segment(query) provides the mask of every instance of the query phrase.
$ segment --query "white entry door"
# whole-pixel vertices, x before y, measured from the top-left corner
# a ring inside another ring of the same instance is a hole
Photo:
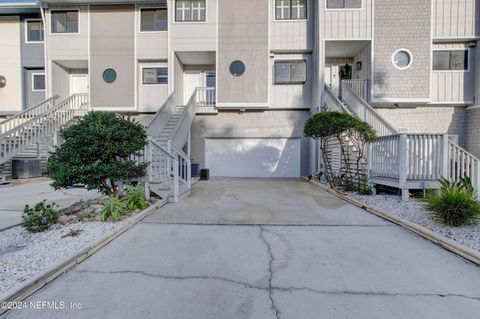
[[[184,80],[185,78],[184,87],[184,100],[185,104],[188,102],[195,89],[195,88],[204,86],[204,80],[203,82],[204,73],[195,72],[184,73]]]
[[[71,75],[70,80],[70,93],[73,94],[77,94],[88,93],[88,75],[86,74],[74,74],[76,75]]]
[[[338,97],[340,95],[340,91],[339,66],[333,65],[331,66],[327,66],[326,65],[324,74],[325,78],[325,82]]]
[[[233,139],[222,138],[218,139],[206,139],[205,154],[205,167],[210,169],[210,176],[233,177],[283,178],[296,178],[300,177],[300,139],[296,138],[235,138]]]

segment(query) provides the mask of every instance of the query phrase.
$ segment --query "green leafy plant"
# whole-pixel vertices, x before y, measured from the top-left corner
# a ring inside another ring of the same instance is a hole
[[[126,210],[124,203],[117,197],[113,196],[109,196],[109,197],[105,199],[103,203],[103,207],[100,213],[101,213],[101,217],[103,221],[105,221],[111,216],[113,216],[114,220],[119,221]]]
[[[133,211],[137,209],[138,209],[142,210],[147,208],[148,204],[145,198],[144,188],[137,186],[128,186],[126,190],[126,193],[124,198],[123,199],[125,203],[126,207],[128,211]]]
[[[478,221],[480,214],[480,203],[476,200],[476,196],[471,181],[467,176],[456,183],[445,179],[440,179],[441,188],[439,192],[429,195],[426,199],[427,205],[427,209],[430,210],[435,218],[447,225],[456,227],[459,226],[472,224]]]
[[[36,204],[32,207],[26,205],[23,211],[22,216],[23,221],[22,226],[27,230],[31,232],[40,232],[48,229],[50,225],[56,223],[61,214],[58,209],[58,205],[54,203],[50,204],[46,204],[45,200]]]
[[[56,189],[71,187],[76,184],[84,184],[89,189],[96,189],[107,195],[113,195],[118,197],[118,182],[137,179],[145,175],[147,163],[139,164],[132,160],[132,156],[138,155],[147,143],[147,138],[143,126],[132,119],[121,116],[111,112],[89,112],[80,122],[61,131],[61,135],[64,140],[63,144],[52,152],[47,165],[49,174],[53,181],[51,185]]]

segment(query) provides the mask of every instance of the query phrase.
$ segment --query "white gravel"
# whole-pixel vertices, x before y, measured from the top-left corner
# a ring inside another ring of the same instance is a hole
[[[377,195],[371,196],[348,193],[349,196],[365,203],[370,206],[377,208],[388,213],[390,213],[420,225],[477,251],[480,251],[480,224],[460,227],[454,227],[446,226],[434,220],[430,212],[425,209],[425,203],[412,199],[407,202],[401,200],[401,196],[387,195]]]
[[[0,232],[0,295],[3,295],[23,282],[32,278],[40,274],[48,269],[61,263],[117,230],[129,222],[129,217],[119,222],[78,222],[67,225],[56,224],[52,226],[46,231],[38,233],[30,233],[19,226]],[[78,235],[74,237],[66,235],[75,230],[81,231]]]

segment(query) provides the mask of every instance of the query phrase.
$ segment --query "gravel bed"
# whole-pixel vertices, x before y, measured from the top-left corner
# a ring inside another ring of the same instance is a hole
[[[457,227],[446,226],[434,220],[429,212],[425,208],[425,203],[412,199],[407,202],[401,200],[401,196],[389,195],[373,195],[375,196],[360,195],[353,193],[348,193],[349,196],[365,203],[371,206],[400,217],[422,226],[451,239],[476,251],[480,251],[480,224],[467,226]]]
[[[55,224],[46,231],[38,233],[30,233],[19,226],[0,232],[0,295],[3,295],[18,285],[61,263],[117,230],[128,223],[130,218],[117,222],[78,222],[66,225]],[[71,236],[71,232],[76,232],[77,236]]]

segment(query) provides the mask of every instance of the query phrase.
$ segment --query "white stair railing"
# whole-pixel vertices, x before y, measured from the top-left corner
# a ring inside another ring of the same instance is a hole
[[[195,89],[186,106],[186,107],[174,129],[172,131],[168,140],[176,147],[179,148],[183,147],[188,137],[189,131],[190,133],[192,123],[196,115],[197,109],[196,97],[197,95],[197,89]]]
[[[198,107],[201,107],[214,109],[216,105],[216,91],[214,87],[198,87],[196,90],[196,102]]]
[[[2,135],[18,126],[35,117],[45,112],[50,108],[54,107],[56,100],[60,97],[57,95],[42,102],[23,111],[16,114],[1,122],[0,123],[0,135]]]
[[[342,85],[342,99],[351,111],[358,117],[372,126],[377,133],[378,136],[384,136],[389,135],[398,134],[398,131],[386,120],[375,111],[366,101],[356,94],[350,86],[345,84],[346,85]]]
[[[344,80],[342,81],[342,85],[347,85],[361,98],[366,101],[368,101],[368,80],[351,79],[349,80]]]
[[[334,111],[339,112],[352,113],[347,108],[335,95],[335,94],[326,83],[324,86],[324,106],[327,111]]]
[[[480,189],[480,166],[479,168],[480,161],[479,159],[452,141],[449,140],[447,146],[446,146],[448,150],[446,167],[445,165],[444,170],[446,173],[443,176],[453,182],[457,182],[461,180],[459,179],[467,176],[471,179],[474,189],[478,192]]]
[[[164,129],[173,113],[174,113],[176,108],[175,93],[173,92],[166,100],[157,112],[155,116],[148,126],[147,129],[147,134],[154,136],[158,136]]]
[[[74,94],[60,103],[40,114],[8,131],[0,136],[0,165],[34,144],[40,142],[41,140],[54,135],[60,128],[68,123],[76,117],[85,115],[90,109],[87,94]]]

